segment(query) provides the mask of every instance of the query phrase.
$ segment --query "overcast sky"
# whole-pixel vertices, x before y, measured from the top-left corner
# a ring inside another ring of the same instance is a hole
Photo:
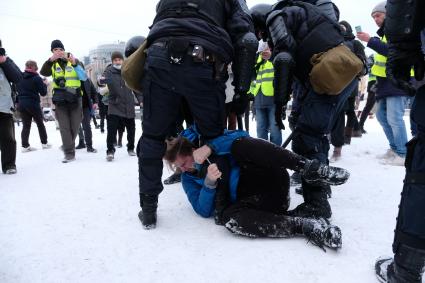
[[[39,67],[51,56],[50,45],[52,40],[59,39],[63,42],[66,50],[73,53],[77,57],[87,56],[90,49],[94,48],[99,44],[126,40],[135,35],[147,35],[155,14],[155,8],[158,1],[122,0],[113,2],[96,0],[75,0],[67,3],[60,1],[45,0],[41,1],[25,0],[0,0],[0,38],[7,53],[18,65],[22,70],[27,59],[37,60]],[[354,1],[340,0],[334,0],[341,12],[341,20],[346,20],[353,26],[361,25],[363,30],[374,35],[377,29],[370,15],[372,8],[381,1],[369,0],[358,0]],[[251,7],[259,3],[267,3],[272,4],[276,2],[272,0],[247,0],[247,5]]]

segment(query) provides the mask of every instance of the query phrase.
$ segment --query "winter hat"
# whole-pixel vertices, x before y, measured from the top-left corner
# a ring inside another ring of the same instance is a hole
[[[61,48],[61,49],[65,50],[64,46],[62,42],[60,40],[56,39],[57,40],[53,40],[51,44],[51,50],[53,53],[53,49],[57,48]]]
[[[381,2],[374,7],[371,14],[372,15],[377,12],[387,13],[386,12],[386,1],[382,1],[384,2]]]
[[[111,57],[111,61],[112,61],[117,58],[119,58],[123,60],[124,60],[123,54],[122,53],[118,51],[114,51],[113,53],[112,51]]]

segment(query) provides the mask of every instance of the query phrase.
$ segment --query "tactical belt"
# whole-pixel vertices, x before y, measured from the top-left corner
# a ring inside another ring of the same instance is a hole
[[[214,63],[220,61],[217,56],[213,53],[206,50],[203,46],[195,44],[190,44],[186,52],[186,54],[190,56],[193,60],[195,62],[201,62]],[[168,46],[169,41],[156,41],[151,45],[163,48],[169,47]]]
[[[405,184],[412,184],[425,185],[425,172],[418,172],[414,173],[408,172],[410,173],[407,173],[405,178],[404,181]]]

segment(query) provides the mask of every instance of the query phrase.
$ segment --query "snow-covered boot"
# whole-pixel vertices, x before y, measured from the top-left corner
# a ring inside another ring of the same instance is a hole
[[[338,249],[342,247],[342,233],[340,228],[336,226],[328,224],[326,220],[322,218],[317,219],[301,218],[302,224],[302,228],[303,234],[307,237],[309,241],[316,245],[325,251],[325,246],[332,249]]]
[[[157,217],[158,195],[153,195],[141,194],[141,201],[142,209],[139,213],[138,216],[141,222],[142,222],[143,228],[148,230],[156,228]]]
[[[394,259],[390,258],[384,258],[378,259],[375,265],[375,271],[378,278],[381,282],[400,283],[421,283],[423,274],[425,269],[425,250],[421,250],[404,245],[400,245],[394,257]]]
[[[343,184],[349,179],[350,173],[345,169],[331,166],[321,163],[317,160],[305,160],[305,164],[303,169],[301,171],[302,176],[307,183],[314,185],[332,185],[334,186]]]

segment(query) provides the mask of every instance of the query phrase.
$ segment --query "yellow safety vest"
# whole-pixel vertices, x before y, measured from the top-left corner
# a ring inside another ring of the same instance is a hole
[[[372,74],[369,74],[368,80],[369,82],[372,81],[376,81],[376,76]]]
[[[371,74],[375,76],[380,77],[386,78],[386,67],[387,57],[377,53],[374,56],[374,64],[371,69]],[[381,39],[381,42],[386,43],[387,43],[387,40],[385,36],[384,35]],[[411,71],[411,75],[413,78],[414,74],[413,70],[411,70]]]
[[[65,87],[70,88],[80,88],[81,86],[81,82],[78,77],[78,75],[71,63],[72,62],[67,62],[67,64],[65,68],[65,70],[64,71],[58,62],[54,63],[52,67],[52,71],[53,83],[52,82],[53,89],[61,88],[61,87],[57,85],[55,81],[59,78],[64,77],[66,81],[65,82]],[[82,91],[81,94],[82,96]]]
[[[274,94],[273,82],[274,78],[274,67],[272,63],[272,62],[268,61],[268,60],[261,64],[261,65],[258,71],[256,78],[251,84],[250,90],[249,92],[255,96],[259,93],[260,89],[264,96],[273,96]],[[262,58],[260,54],[257,61],[257,64],[261,62]]]

